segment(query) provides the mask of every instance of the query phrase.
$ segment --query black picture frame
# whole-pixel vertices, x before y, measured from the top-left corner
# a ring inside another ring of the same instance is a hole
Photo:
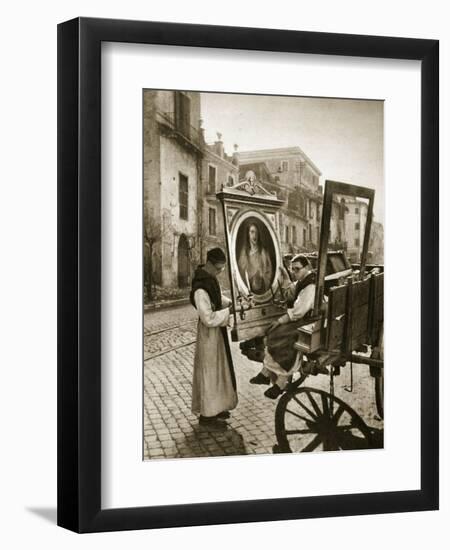
[[[58,525],[77,532],[89,532],[262,521],[430,510],[438,509],[439,450],[438,393],[438,245],[439,207],[438,182],[439,140],[438,83],[439,43],[435,40],[367,36],[154,22],[78,18],[58,25],[58,520]],[[421,429],[421,490],[210,503],[128,508],[101,510],[101,152],[101,45],[102,41],[168,45],[416,60],[421,60]]]

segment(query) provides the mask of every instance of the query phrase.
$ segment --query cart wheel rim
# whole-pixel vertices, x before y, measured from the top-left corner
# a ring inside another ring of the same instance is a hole
[[[370,429],[363,420],[350,406],[340,399],[322,390],[304,387],[295,391],[284,394],[278,404],[275,415],[275,425],[278,446],[281,452],[304,452],[359,449],[367,449],[372,447],[372,434]]]

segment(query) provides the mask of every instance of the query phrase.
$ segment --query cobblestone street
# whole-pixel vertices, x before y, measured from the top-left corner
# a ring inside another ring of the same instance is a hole
[[[229,429],[225,432],[211,432],[198,425],[197,417],[191,413],[191,386],[195,344],[197,317],[195,309],[190,304],[145,313],[144,324],[144,459],[159,458],[196,457],[271,453],[276,440],[275,435],[274,415],[277,402],[263,396],[264,386],[252,386],[247,380],[260,371],[260,364],[250,361],[240,353],[238,343],[231,343],[237,379],[239,402],[229,422]],[[357,365],[354,369],[354,388],[352,394],[344,389],[350,382],[350,368],[341,369],[341,375],[335,378],[335,394],[349,404],[371,428],[382,429],[383,423],[377,416],[374,391],[374,379],[370,377],[368,367]],[[326,376],[309,377],[304,385],[329,391],[329,378]]]

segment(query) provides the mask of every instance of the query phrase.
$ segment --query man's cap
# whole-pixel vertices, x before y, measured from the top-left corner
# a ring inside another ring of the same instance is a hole
[[[226,258],[225,254],[221,248],[217,247],[216,248],[210,249],[207,253],[207,260],[214,264],[219,263],[226,263]]]

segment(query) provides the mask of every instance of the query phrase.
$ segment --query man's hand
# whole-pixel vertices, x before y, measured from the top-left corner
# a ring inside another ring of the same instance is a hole
[[[291,283],[291,279],[285,267],[280,265],[279,270],[279,275],[278,279],[282,287],[286,286],[286,285]]]

